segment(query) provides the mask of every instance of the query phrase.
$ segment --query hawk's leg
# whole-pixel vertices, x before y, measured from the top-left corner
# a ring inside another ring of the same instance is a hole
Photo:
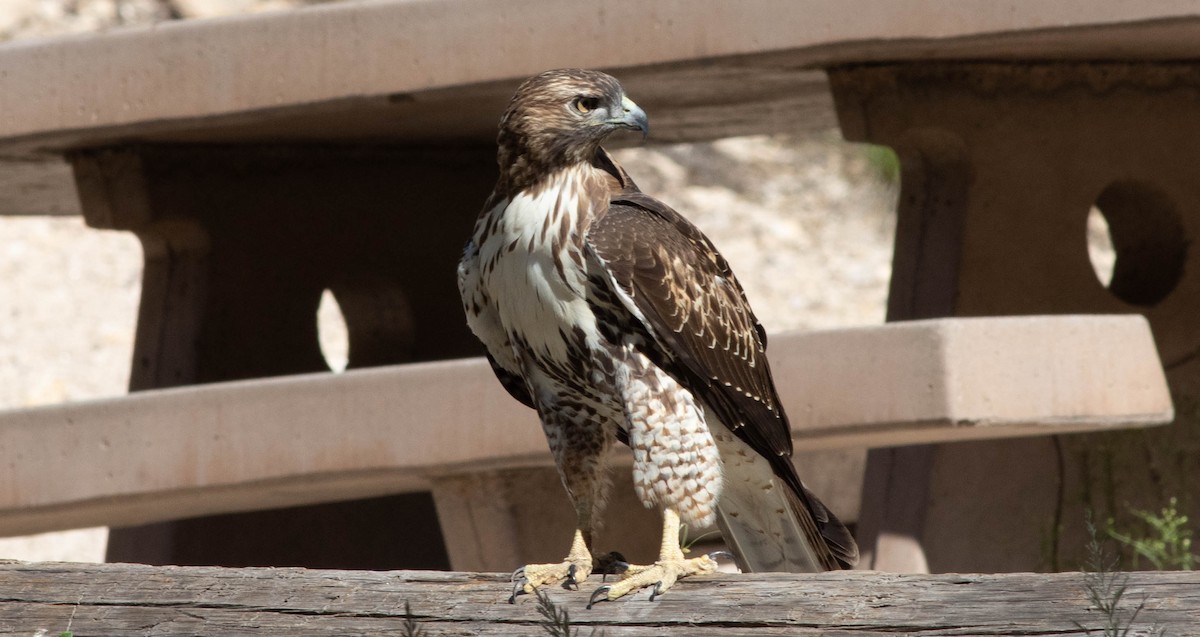
[[[544,428],[559,471],[576,513],[577,525],[570,551],[561,563],[529,564],[513,573],[513,593],[510,602],[518,595],[535,591],[539,587],[561,583],[566,588],[575,588],[589,577],[595,566],[591,551],[596,522],[603,505],[608,485],[605,459],[613,437],[604,427],[602,419],[597,418],[595,411],[570,403],[556,405],[554,409],[542,409]]]
[[[654,564],[642,566],[631,565],[625,573],[622,580],[612,585],[601,586],[592,594],[588,607],[598,601],[615,600],[635,590],[652,586],[651,600],[668,590],[678,579],[691,575],[711,573],[717,571],[718,563],[709,555],[686,559],[679,545],[680,522],[678,514],[672,509],[668,508],[663,511],[663,535],[659,558]]]

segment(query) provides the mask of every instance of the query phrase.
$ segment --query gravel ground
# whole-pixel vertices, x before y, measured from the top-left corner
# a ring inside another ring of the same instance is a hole
[[[0,298],[4,302],[3,320],[0,324],[0,406],[8,408],[81,400],[124,393],[128,376],[140,283],[140,244],[132,234],[86,229],[80,217],[0,217]]]

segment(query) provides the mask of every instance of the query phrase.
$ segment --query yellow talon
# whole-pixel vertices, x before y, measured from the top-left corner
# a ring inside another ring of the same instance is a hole
[[[679,546],[679,517],[672,509],[665,509],[664,514],[664,523],[663,536],[659,559],[652,565],[631,565],[626,571],[620,581],[612,585],[601,586],[594,592],[589,600],[588,609],[598,601],[610,601],[615,600],[633,591],[650,586],[654,587],[650,600],[665,592],[675,584],[678,579],[692,575],[712,573],[718,569],[718,563],[709,555],[686,559]]]
[[[517,595],[531,593],[543,586],[556,584],[562,580],[568,587],[573,586],[577,588],[579,583],[586,580],[592,571],[593,561],[581,531],[577,530],[569,554],[561,563],[529,564],[518,569],[512,574],[513,589],[508,603],[514,603]]]

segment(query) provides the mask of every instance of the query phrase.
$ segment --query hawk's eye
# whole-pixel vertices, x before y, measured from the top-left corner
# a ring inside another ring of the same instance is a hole
[[[600,99],[595,97],[580,97],[575,100],[574,105],[575,109],[580,113],[585,114],[597,109],[600,105]]]

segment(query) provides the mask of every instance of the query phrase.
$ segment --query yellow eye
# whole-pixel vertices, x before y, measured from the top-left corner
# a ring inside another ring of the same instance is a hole
[[[600,106],[600,102],[599,98],[591,97],[581,97],[576,99],[574,104],[575,108],[579,113],[586,114]]]

